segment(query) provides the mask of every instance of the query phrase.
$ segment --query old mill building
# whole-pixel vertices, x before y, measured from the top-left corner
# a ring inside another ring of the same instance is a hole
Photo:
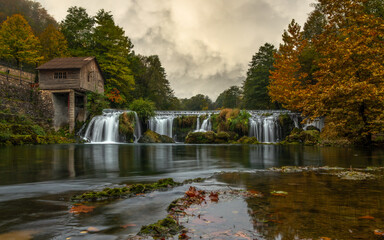
[[[56,130],[57,129],[69,125],[69,129],[72,133],[75,127],[75,121],[79,121],[82,122],[86,120],[87,116],[86,104],[87,100],[86,96],[86,92],[104,93],[104,86],[105,80],[102,74],[98,63],[95,57],[71,57],[67,58],[56,58],[38,67],[37,69],[39,73],[39,86],[41,90],[51,91],[54,108],[54,119],[53,123]]]

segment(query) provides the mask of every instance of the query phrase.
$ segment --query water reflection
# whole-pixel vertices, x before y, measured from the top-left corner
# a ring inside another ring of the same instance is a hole
[[[330,148],[310,147],[294,145],[290,146],[270,145],[195,145],[173,144],[153,145],[127,144],[88,144],[86,145],[59,145],[37,146],[24,146],[0,148],[0,180],[1,185],[62,179],[123,177],[181,173],[198,174],[204,171],[221,171],[227,169],[239,170],[250,169],[263,169],[278,166],[293,165],[302,166],[306,165],[317,166],[327,165],[332,166],[349,167],[382,166],[384,157],[383,149]]]

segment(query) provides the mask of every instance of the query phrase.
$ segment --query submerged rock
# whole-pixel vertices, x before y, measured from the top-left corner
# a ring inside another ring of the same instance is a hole
[[[141,143],[175,143],[175,141],[171,138],[165,135],[161,135],[153,131],[149,130],[147,130],[142,136],[139,140],[138,142]]]

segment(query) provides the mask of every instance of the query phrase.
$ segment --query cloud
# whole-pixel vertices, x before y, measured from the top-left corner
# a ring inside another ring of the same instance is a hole
[[[64,0],[59,3],[55,1],[41,0],[42,5],[58,20],[64,19],[69,6],[83,6],[92,15],[102,8],[112,12],[118,25],[122,26],[134,44],[135,52],[145,55],[159,55],[166,72],[177,97],[190,97],[199,93],[208,95],[214,100],[223,91],[233,85],[240,85],[244,81],[249,62],[259,47],[268,42],[277,46],[281,41],[281,35],[293,18],[303,25],[308,13],[313,9],[309,6],[315,0],[172,0],[116,0],[112,1],[98,0]]]

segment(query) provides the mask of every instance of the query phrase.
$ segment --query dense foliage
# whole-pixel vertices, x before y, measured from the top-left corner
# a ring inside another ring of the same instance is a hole
[[[236,86],[232,86],[228,89],[227,89],[220,94],[216,100],[214,105],[216,109],[221,108],[238,108],[241,106],[242,100],[242,91],[240,87]]]
[[[155,105],[152,101],[148,100],[140,99],[136,99],[129,105],[129,109],[136,112],[138,115],[138,117],[143,121],[141,122],[145,122],[150,118],[154,116],[155,116]]]
[[[38,35],[44,31],[49,25],[57,26],[56,20],[43,8],[39,2],[28,0],[0,0],[0,23],[4,22],[7,18],[15,14],[19,14],[23,16],[27,20],[29,24],[32,28],[34,34]]]
[[[202,94],[198,94],[188,99],[182,99],[180,100],[181,104],[180,109],[187,110],[196,110],[194,111],[203,110],[211,110],[213,109],[213,105],[212,101],[209,97]]]
[[[281,103],[290,110],[302,112],[305,116],[312,118],[326,116],[328,122],[326,128],[331,128],[338,136],[350,139],[354,142],[370,143],[372,135],[383,131],[384,125],[384,83],[383,79],[384,71],[384,48],[383,44],[384,34],[384,21],[380,14],[383,3],[376,2],[370,7],[365,0],[319,0],[319,8],[324,17],[318,19],[326,19],[322,31],[317,31],[310,39],[306,39],[298,24],[292,21],[283,37],[284,44],[281,45],[274,64],[275,69],[271,77],[270,94],[273,100]],[[300,61],[307,48],[312,48],[318,55],[311,64],[313,72],[309,72]]]
[[[247,72],[247,77],[243,84],[244,96],[243,102],[243,106],[247,109],[273,109],[274,107],[268,94],[267,86],[269,85],[269,80],[270,72],[273,68],[274,58],[274,54],[276,51],[275,47],[271,44],[267,43],[260,47],[258,52],[252,57],[252,61],[250,62],[248,71]]]
[[[24,63],[29,64],[35,64],[39,62],[42,58],[39,51],[40,47],[39,39],[35,36],[31,28],[28,23],[23,16],[19,14],[16,14],[11,17],[8,17],[7,20],[2,23],[0,31],[0,58],[7,59],[12,61],[16,61],[18,67]]]

